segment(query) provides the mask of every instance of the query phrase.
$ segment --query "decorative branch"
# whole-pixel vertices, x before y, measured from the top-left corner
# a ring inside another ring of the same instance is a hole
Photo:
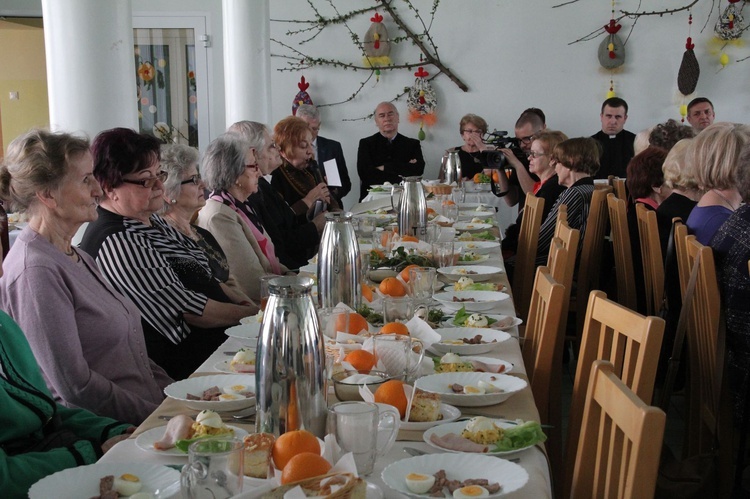
[[[295,43],[297,47],[276,39],[270,39],[289,52],[289,54],[271,54],[272,56],[287,59],[286,67],[279,68],[278,71],[297,71],[317,66],[329,66],[340,69],[358,71],[367,71],[369,74],[350,97],[339,102],[324,104],[319,107],[343,104],[354,99],[378,71],[391,71],[401,69],[410,69],[429,65],[434,66],[437,70],[430,80],[443,73],[462,90],[468,92],[468,86],[441,61],[437,45],[430,32],[440,0],[433,0],[427,23],[410,0],[402,0],[408,9],[414,13],[424,32],[418,34],[408,27],[394,5],[396,0],[376,0],[376,6],[349,11],[341,14],[332,0],[326,0],[335,13],[332,17],[323,16],[311,0],[306,0],[315,15],[313,20],[290,20],[272,19],[272,21],[308,25],[303,28],[287,31],[286,36],[310,34],[306,39]],[[363,44],[359,37],[350,27],[348,23],[352,18],[379,9],[387,11],[403,35],[389,39],[392,44],[409,41],[417,47],[421,54],[419,62],[409,62],[378,67],[330,58],[312,56],[301,51],[298,47],[314,39],[327,27],[342,24],[349,33],[353,43],[363,55],[365,60],[370,61]],[[407,91],[405,90],[397,95],[392,101],[399,100]]]

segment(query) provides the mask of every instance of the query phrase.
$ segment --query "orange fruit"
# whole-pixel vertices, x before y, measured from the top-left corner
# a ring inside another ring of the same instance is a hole
[[[384,252],[378,249],[372,249],[370,252],[370,259],[373,260],[380,260],[385,259],[385,255]]]
[[[374,297],[373,298],[373,293],[371,288],[366,284],[362,282],[361,286],[362,290],[362,295],[365,300],[369,302],[372,302]]]
[[[482,174],[478,173],[474,175],[473,179],[474,183],[480,183],[481,181],[481,175]]]
[[[437,213],[433,208],[429,208],[429,206],[426,211],[427,215],[436,215]]]
[[[369,372],[375,365],[377,361],[375,355],[368,351],[359,349],[352,351],[345,356],[344,360],[352,365],[356,370]]]
[[[333,466],[318,453],[303,452],[292,457],[282,470],[281,478],[280,480],[281,484],[286,484],[324,475],[328,473]]]
[[[495,183],[499,183],[499,171],[497,170],[493,170],[492,175],[492,179]]]
[[[275,466],[279,469],[283,470],[289,461],[296,455],[305,452],[320,455],[320,445],[318,439],[311,433],[305,430],[293,430],[288,431],[277,438],[272,449],[272,455]]]
[[[407,406],[407,399],[403,387],[403,381],[397,380],[389,380],[384,383],[378,388],[374,394],[374,401],[377,403],[383,403],[394,406],[399,412],[402,419],[405,415]]]
[[[346,320],[347,314],[339,314],[336,318],[335,326],[337,331],[345,332],[351,334],[357,334],[363,330],[369,330],[369,326],[365,318],[361,315],[351,311],[348,315],[349,319],[349,324],[347,329]]]
[[[409,336],[409,331],[406,325],[398,322],[390,322],[383,325],[380,332],[382,334],[393,334],[404,335]]]
[[[451,200],[445,200],[442,202],[442,206],[456,205],[455,204],[455,202]]]
[[[401,297],[406,295],[406,290],[404,286],[397,278],[393,277],[388,277],[381,282],[379,286],[379,290],[384,294],[390,296],[397,297]]]
[[[418,238],[412,235],[405,235],[401,237],[401,242],[418,242],[419,240]]]
[[[400,272],[400,276],[403,281],[407,283],[409,282],[409,270],[412,268],[417,268],[420,266],[415,264],[411,264],[407,266]]]

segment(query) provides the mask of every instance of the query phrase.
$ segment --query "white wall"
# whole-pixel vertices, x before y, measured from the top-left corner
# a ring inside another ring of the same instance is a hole
[[[579,1],[563,8],[551,8],[563,0],[442,0],[431,31],[444,63],[467,83],[471,91],[464,93],[442,75],[432,82],[439,99],[439,124],[428,130],[423,149],[427,163],[426,176],[435,176],[443,149],[459,144],[458,119],[469,111],[483,116],[493,128],[511,131],[518,114],[529,106],[541,107],[547,115],[549,127],[564,130],[569,136],[588,135],[599,129],[598,111],[608,88],[609,74],[600,68],[596,55],[601,37],[593,41],[567,45],[608,22],[610,2]],[[617,94],[630,103],[630,117],[626,127],[634,132],[670,118],[679,118],[676,79],[688,31],[686,12],[667,17],[641,17],[626,47],[626,65],[614,76]],[[708,0],[700,0],[695,9],[692,34],[702,71],[697,92],[714,100],[718,120],[745,122],[750,106],[750,60],[735,64],[736,59],[750,55],[750,47],[731,46],[727,50],[732,62],[721,72],[712,35],[718,12],[714,11],[705,33],[699,33],[713,4]],[[359,139],[376,132],[372,121],[342,121],[368,115],[379,101],[389,100],[404,87],[414,84],[413,71],[384,72],[377,86],[371,81],[354,101],[338,106],[323,108],[322,134],[342,142],[352,178],[356,179],[356,150]],[[368,74],[329,68],[314,68],[299,72],[277,72],[287,62],[273,57],[272,92],[272,114],[274,122],[289,114],[301,74],[312,84],[308,91],[317,105],[346,99]],[[209,18],[209,30],[213,40],[211,59],[211,124],[214,137],[224,128],[224,104],[221,0],[132,0],[133,12],[204,12]],[[357,63],[362,59],[343,26],[331,26],[313,41],[299,48],[312,55]],[[272,19],[312,19],[314,15],[306,0],[270,0]],[[0,16],[17,13],[41,15],[40,0],[0,0]],[[418,51],[406,42],[395,47],[390,57],[397,63],[417,59]],[[294,44],[299,38],[286,38],[286,31],[302,27],[298,24],[271,22],[272,37]],[[370,0],[333,0],[341,12],[373,5]],[[397,104],[402,113],[401,132],[414,137],[419,129],[406,120],[406,105],[403,99]],[[351,20],[349,26],[362,37],[370,23],[370,13]],[[642,3],[649,9],[686,5],[689,0],[662,0]],[[618,0],[616,9],[636,9],[639,0]],[[396,0],[408,23],[416,28],[414,16]],[[412,0],[421,11],[429,10],[433,0]],[[332,11],[325,0],[313,0],[325,16]],[[398,32],[387,14],[385,21],[392,35]],[[621,35],[625,37],[632,21],[624,20]],[[281,47],[272,43],[272,53],[281,53]],[[355,200],[355,194],[348,196],[347,207]]]

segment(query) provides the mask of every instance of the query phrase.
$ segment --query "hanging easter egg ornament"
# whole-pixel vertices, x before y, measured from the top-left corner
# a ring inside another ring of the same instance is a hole
[[[418,135],[419,140],[423,140],[427,137],[424,129],[424,125],[431,126],[437,122],[436,110],[437,106],[437,101],[435,93],[429,82],[425,78],[430,74],[420,66],[418,71],[414,73],[416,77],[414,84],[409,90],[407,100],[407,106],[409,113],[409,121],[413,123],[420,122],[420,129]]]
[[[364,36],[363,48],[365,53],[364,64],[370,67],[375,68],[376,80],[379,80],[380,74],[380,67],[391,65],[391,60],[389,56],[391,45],[386,27],[382,22],[384,18],[377,11],[371,19],[372,23]]]
[[[715,26],[715,34],[720,40],[731,41],[738,40],[741,36],[744,29],[744,18],[735,6],[735,4],[740,0],[729,0],[729,4],[719,18]]]
[[[292,109],[292,114],[295,115],[298,107],[303,104],[313,105],[313,102],[306,90],[309,88],[309,84],[306,81],[303,75],[297,85],[300,91],[295,95],[293,102]]]
[[[610,19],[609,24],[605,25],[604,29],[608,34],[599,46],[598,53],[599,64],[606,69],[614,69],[624,64],[625,60],[625,51],[623,42],[617,34],[621,27],[614,19]]]
[[[678,73],[677,82],[679,91],[682,95],[682,104],[679,109],[681,117],[681,121],[684,122],[687,115],[687,107],[684,103],[686,96],[693,93],[696,88],[700,73],[700,69],[699,64],[694,52],[694,44],[691,37],[692,15],[690,12],[688,21],[689,29],[682,60]]]

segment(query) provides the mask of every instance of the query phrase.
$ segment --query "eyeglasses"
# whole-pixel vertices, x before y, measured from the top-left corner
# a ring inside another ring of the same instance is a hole
[[[536,158],[546,156],[548,155],[545,153],[537,152],[533,151],[529,151],[526,155],[530,158]]]
[[[153,188],[156,184],[157,181],[163,183],[167,180],[168,176],[168,172],[164,171],[160,171],[153,177],[140,179],[136,180],[132,179],[122,179],[122,182],[130,184],[139,185],[142,187],[149,189]]]
[[[246,164],[245,167],[249,169],[257,171],[259,168],[258,164],[257,163],[255,164]]]
[[[470,133],[468,134],[476,133],[482,135],[485,133],[480,130],[474,130],[468,129],[464,129],[460,131],[462,132],[460,133]]]
[[[522,143],[527,144],[531,143],[533,139],[534,135],[533,134],[525,137],[517,137],[517,140]]]
[[[202,179],[201,175],[199,174],[195,174],[185,180],[180,182],[180,185],[189,184],[187,183],[192,183],[196,185],[199,185]]]

